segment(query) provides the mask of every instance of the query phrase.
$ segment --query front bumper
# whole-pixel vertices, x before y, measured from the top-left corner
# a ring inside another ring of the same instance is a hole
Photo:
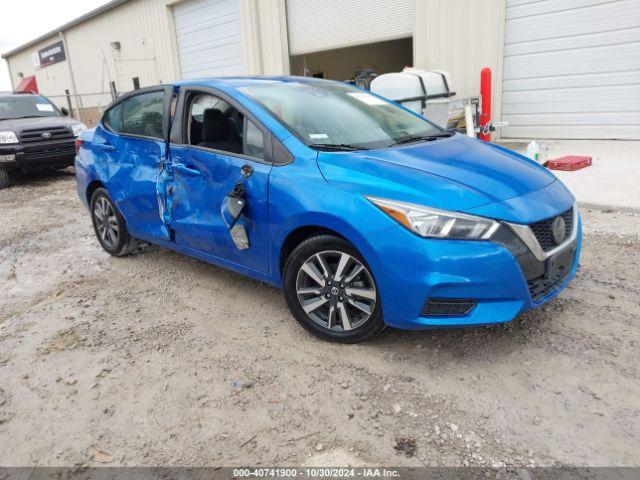
[[[5,160],[0,161],[0,167],[6,168],[10,171],[27,171],[48,168],[64,168],[73,165],[75,154],[75,139],[70,140],[66,139],[22,145],[23,144],[5,145],[0,146],[0,160],[5,156]],[[13,157],[13,160],[6,160],[6,156]]]
[[[385,323],[396,328],[411,329],[489,325],[511,321],[518,314],[541,305],[558,295],[574,277],[578,266],[581,242],[581,221],[578,216],[576,237],[567,248],[573,248],[572,259],[569,269],[561,276],[541,286],[539,280],[544,277],[547,260],[533,268],[525,262],[534,261],[523,252],[515,234],[511,234],[515,242],[507,242],[508,232],[506,225],[501,227],[504,238],[494,237],[497,241],[472,241],[425,239],[411,233],[399,226],[383,230],[368,240],[375,250],[374,262],[370,262],[380,293]],[[422,314],[428,299],[463,299],[475,301],[475,305],[468,314],[457,316],[428,316]]]

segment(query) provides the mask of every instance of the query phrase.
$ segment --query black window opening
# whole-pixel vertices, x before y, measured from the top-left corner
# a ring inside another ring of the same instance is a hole
[[[190,103],[187,131],[188,144],[236,154],[241,154],[264,160],[265,156],[265,139],[263,131],[254,123],[247,118],[236,108],[221,98],[205,93],[201,93],[192,95]]]
[[[135,90],[139,90],[140,88],[140,84],[139,77],[134,77],[132,78],[133,84],[133,89]]]

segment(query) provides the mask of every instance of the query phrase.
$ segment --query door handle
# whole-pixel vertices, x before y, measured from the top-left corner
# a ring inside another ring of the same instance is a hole
[[[201,172],[195,168],[186,166],[181,164],[175,164],[174,167],[176,170],[188,176],[194,177],[201,176]]]
[[[101,150],[108,151],[115,151],[116,149],[116,147],[110,144],[106,143],[101,143],[97,144],[94,144],[95,147]]]

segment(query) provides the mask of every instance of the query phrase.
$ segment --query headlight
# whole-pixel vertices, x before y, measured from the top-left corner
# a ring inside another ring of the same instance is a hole
[[[370,201],[394,219],[411,231],[423,237],[456,239],[479,240],[488,240],[498,228],[499,223],[491,219],[431,208],[413,204],[382,199],[374,197],[365,197]]]
[[[12,131],[0,131],[0,144],[9,144],[18,143],[18,140],[16,134]]]
[[[77,137],[79,136],[81,132],[87,129],[86,125],[85,125],[82,123],[78,123],[73,125],[72,124],[72,128],[74,136]]]

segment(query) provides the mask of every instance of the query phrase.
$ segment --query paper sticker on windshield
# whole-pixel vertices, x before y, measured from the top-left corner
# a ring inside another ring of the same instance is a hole
[[[364,103],[368,105],[386,105],[385,101],[373,95],[371,95],[365,92],[351,92],[347,94]]]
[[[37,103],[36,106],[37,110],[43,112],[53,112],[54,110],[52,105],[50,104],[45,104]]]
[[[310,138],[315,140],[320,139],[325,139],[329,138],[327,134],[323,133],[318,133],[314,134],[309,134],[309,136]]]

